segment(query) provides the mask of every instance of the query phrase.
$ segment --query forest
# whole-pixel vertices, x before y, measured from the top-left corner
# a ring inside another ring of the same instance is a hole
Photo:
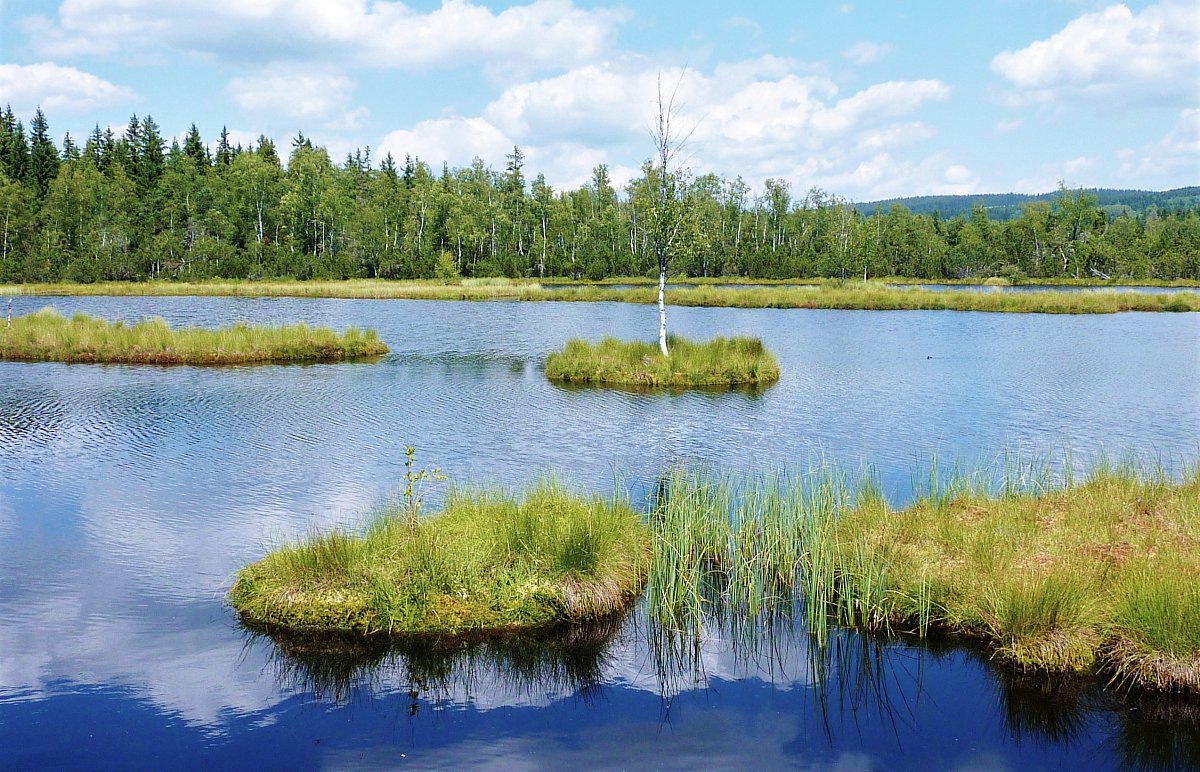
[[[650,243],[657,169],[647,161],[640,177],[617,189],[604,165],[596,166],[589,182],[573,190],[554,191],[541,173],[528,180],[523,153],[515,147],[499,171],[480,158],[464,168],[434,168],[416,157],[373,159],[369,147],[336,162],[302,133],[292,140],[286,156],[264,135],[249,147],[233,145],[223,129],[213,151],[193,124],[180,140],[167,141],[153,118],[133,116],[122,132],[96,127],[81,145],[68,134],[57,144],[41,109],[26,127],[9,106],[0,116],[0,282],[135,280],[413,278],[451,280],[461,277],[565,277],[590,280],[657,273],[657,262]],[[1061,187],[1053,199],[1023,203],[1019,217],[994,221],[982,203],[950,219],[893,205],[864,212],[841,197],[815,188],[800,194],[782,179],[767,179],[759,186],[713,174],[692,174],[680,179],[680,228],[669,266],[674,275],[774,279],[826,277],[965,279],[998,276],[1020,281],[1044,278],[1200,279],[1200,208],[1110,214],[1098,206],[1095,193]]]

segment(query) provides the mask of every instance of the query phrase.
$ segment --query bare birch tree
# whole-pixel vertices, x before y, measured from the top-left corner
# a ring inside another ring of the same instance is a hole
[[[665,287],[669,261],[684,220],[683,177],[681,170],[675,168],[678,154],[686,142],[687,137],[680,138],[673,125],[675,102],[682,79],[682,75],[669,96],[665,98],[660,74],[657,84],[657,119],[654,131],[655,155],[650,171],[657,177],[652,188],[654,192],[649,214],[649,233],[651,245],[658,262],[659,273],[658,294],[659,320],[659,346],[663,355],[668,356],[665,298]]]

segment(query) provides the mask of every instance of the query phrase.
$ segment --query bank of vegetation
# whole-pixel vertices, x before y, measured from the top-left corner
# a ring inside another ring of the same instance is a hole
[[[34,313],[13,318],[10,326],[0,326],[0,360],[174,365],[179,364],[214,365],[275,362],[328,362],[381,356],[389,350],[373,331],[348,327],[341,335],[328,328],[315,328],[304,324],[265,326],[238,323],[218,329],[192,328],[172,328],[159,317],[128,324],[119,320],[111,322],[79,313],[68,319],[52,309],[47,308]]]
[[[1022,469],[990,492],[978,479],[960,476],[949,484],[931,483],[928,493],[906,509],[894,511],[870,484],[850,485],[844,476],[826,472],[807,479],[734,477],[702,472],[679,472],[664,481],[650,521],[655,532],[655,558],[648,589],[650,614],[671,629],[697,629],[707,616],[759,619],[779,613],[803,613],[810,632],[821,642],[832,624],[920,634],[951,633],[987,642],[995,659],[1018,669],[1036,672],[1102,673],[1117,683],[1156,690],[1200,693],[1200,524],[1200,467],[1193,467],[1181,483],[1126,468],[1100,467],[1080,483],[1049,488],[1047,474]]]
[[[1127,311],[1200,311],[1200,291],[1159,294],[1101,288],[1090,292],[1009,292],[972,290],[927,290],[874,281],[783,283],[755,287],[715,286],[711,282],[674,287],[665,292],[667,304],[679,306],[872,310],[952,310],[1021,313],[1113,313]],[[448,283],[428,280],[398,281],[368,279],[340,281],[301,281],[109,282],[89,284],[44,284],[0,285],[0,295],[84,295],[281,297],[442,300],[500,300],[656,303],[656,289],[649,283],[632,282],[627,286],[615,286],[611,283],[547,282],[501,279],[463,279]]]
[[[668,355],[664,357],[656,344],[642,341],[621,341],[608,336],[594,343],[581,339],[570,339],[563,349],[548,355],[544,372],[550,380],[566,383],[678,388],[712,386],[764,385],[778,381],[780,373],[777,361],[757,338],[719,336],[707,341],[694,341],[678,336],[668,336]]]
[[[300,134],[283,153],[265,136],[248,147],[233,144],[225,131],[210,147],[193,125],[181,142],[167,141],[152,117],[132,117],[123,132],[97,127],[82,143],[68,136],[56,144],[47,118],[39,111],[27,128],[9,109],[0,115],[0,281],[19,283],[286,278],[298,279],[507,277],[514,278],[652,276],[658,271],[650,233],[655,180],[652,166],[622,188],[614,185],[605,166],[597,166],[590,181],[575,189],[553,190],[541,174],[528,179],[521,150],[514,148],[499,171],[481,160],[462,168],[433,168],[419,159],[374,158],[360,150],[339,161]],[[1062,190],[1050,200],[1026,201],[1016,218],[992,220],[984,202],[955,217],[915,213],[898,204],[868,210],[816,189],[801,193],[782,179],[746,181],[708,174],[681,179],[679,232],[671,254],[672,270],[689,277],[745,277],[757,279],[914,277],[940,280],[1002,276],[1013,280],[1054,278],[1143,280],[1200,279],[1200,210],[1185,206],[1170,210],[1151,204],[1116,215],[1099,207],[1093,192]]]
[[[283,546],[240,571],[228,597],[245,620],[260,627],[310,633],[454,634],[507,631],[598,619],[625,608],[642,592],[648,564],[650,540],[644,521],[624,503],[574,493],[559,483],[545,480],[519,497],[492,489],[453,490],[439,513],[422,517],[409,505],[382,510],[361,533],[337,530]]]

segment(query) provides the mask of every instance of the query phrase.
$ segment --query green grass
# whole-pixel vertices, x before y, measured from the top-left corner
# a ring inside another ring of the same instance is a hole
[[[872,310],[945,310],[990,312],[1094,314],[1133,311],[1200,311],[1200,293],[1154,294],[1125,290],[1071,293],[1049,291],[1019,293],[970,290],[939,291],[889,286],[883,282],[904,283],[917,280],[894,279],[862,281],[799,280],[766,287],[718,287],[711,284],[744,283],[728,279],[715,279],[684,288],[667,290],[666,299],[670,305],[718,307]],[[164,295],[325,297],[383,299],[559,301],[657,303],[657,289],[640,279],[614,281],[598,284],[565,283],[556,281],[466,279],[456,285],[430,281],[363,280],[344,281],[178,282],[120,282],[89,284],[32,284],[0,286],[0,295]],[[613,288],[612,283],[635,284],[628,288]]]
[[[572,383],[612,384],[655,387],[687,387],[766,384],[779,380],[779,365],[757,338],[717,337],[705,342],[696,342],[677,336],[668,336],[669,357],[662,356],[657,344],[639,341],[620,341],[609,336],[594,344],[581,339],[570,339],[563,350],[549,354],[545,367],[546,376],[553,381]]]
[[[1021,670],[1044,672],[1104,672],[1118,682],[1154,689],[1200,693],[1200,468],[1193,467],[1180,483],[1169,482],[1160,472],[1098,466],[1084,481],[1056,487],[1021,464],[1012,464],[998,476],[1015,471],[1018,481],[989,474],[959,475],[950,483],[931,484],[929,493],[901,512],[890,509],[866,477],[853,485],[845,475],[824,468],[806,476],[749,479],[716,473],[678,472],[665,479],[652,519],[656,544],[649,584],[650,610],[660,625],[677,630],[699,629],[706,617],[768,618],[777,613],[803,613],[811,635],[822,644],[832,624],[924,634],[938,630],[984,640],[997,660]]]
[[[516,630],[599,618],[627,606],[643,587],[650,539],[644,523],[626,504],[574,494],[555,481],[543,481],[519,498],[494,490],[454,490],[440,513],[413,521],[401,508],[380,512],[360,534],[334,531],[281,547],[239,572],[229,596],[234,607],[252,624],[298,632],[341,632],[402,634]]]
[[[340,335],[327,328],[314,328],[304,324],[284,326],[255,326],[239,323],[219,329],[188,328],[172,329],[161,319],[151,319],[128,325],[121,321],[110,322],[78,313],[68,319],[51,309],[14,318],[11,327],[0,326],[0,360],[164,364],[225,364],[263,362],[330,361],[378,356],[387,353],[388,349],[371,330],[348,328]]]

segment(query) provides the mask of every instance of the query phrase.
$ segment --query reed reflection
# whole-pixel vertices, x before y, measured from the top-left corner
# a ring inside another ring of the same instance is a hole
[[[537,700],[549,694],[593,698],[606,681],[614,649],[625,625],[624,615],[616,615],[587,624],[500,635],[424,636],[312,636],[242,625],[247,634],[247,647],[265,643],[271,647],[269,657],[279,685],[286,689],[311,695],[319,700],[340,703],[398,689],[405,690],[413,701],[411,712],[416,712],[419,699],[429,703],[474,699],[485,690],[502,693],[487,696]]]

